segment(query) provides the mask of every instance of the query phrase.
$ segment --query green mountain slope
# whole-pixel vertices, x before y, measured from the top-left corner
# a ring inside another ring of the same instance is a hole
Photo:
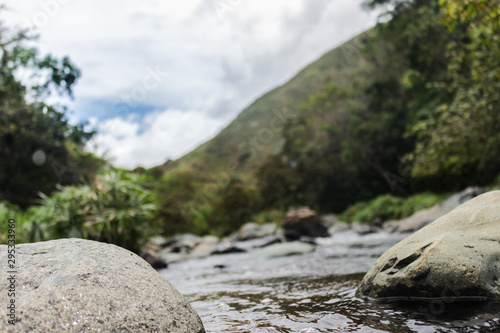
[[[218,177],[237,176],[247,181],[251,180],[251,174],[263,161],[267,155],[277,153],[281,148],[283,141],[281,130],[287,120],[298,115],[302,104],[308,96],[323,89],[327,83],[332,83],[342,86],[347,85],[356,77],[361,78],[368,75],[370,70],[368,64],[361,55],[360,48],[363,40],[371,31],[361,34],[344,44],[330,51],[302,70],[298,74],[285,84],[267,93],[256,100],[244,110],[225,128],[211,140],[203,144],[174,163],[169,163],[158,168],[168,170],[167,174],[179,172],[189,172],[201,182],[211,181]]]
[[[294,206],[308,206],[321,212],[340,212],[355,203],[389,193],[405,197],[423,191],[442,192],[461,189],[467,186],[488,184],[497,176],[500,163],[498,151],[498,52],[498,17],[489,13],[500,13],[498,5],[489,4],[491,10],[486,10],[483,5],[465,7],[458,2],[442,9],[443,3],[433,0],[400,2],[393,0],[372,0],[372,5],[396,2],[392,18],[329,52],[301,71],[288,82],[257,99],[215,137],[180,159],[150,170],[157,181],[153,184],[161,202],[161,211],[157,222],[163,226],[165,233],[188,232],[227,234],[248,221],[275,220],[271,215]],[[469,18],[464,22],[455,12],[457,8]]]

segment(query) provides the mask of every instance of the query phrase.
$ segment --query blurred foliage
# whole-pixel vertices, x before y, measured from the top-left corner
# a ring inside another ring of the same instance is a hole
[[[208,232],[204,217],[207,213],[202,210],[198,212],[193,211],[194,207],[191,203],[196,193],[196,185],[194,180],[190,173],[186,172],[182,172],[175,175],[167,175],[162,179],[157,179],[151,183],[150,187],[156,194],[159,200],[159,211],[155,222],[161,229],[163,234],[168,235],[187,233],[203,234]],[[157,177],[162,176],[153,171],[152,175]]]
[[[54,92],[71,96],[73,87],[80,76],[80,70],[66,57],[59,61],[51,56],[40,56],[36,48],[25,46],[34,39],[26,30],[14,31],[0,24],[0,200],[7,200],[24,208],[34,203],[37,198],[37,192],[51,193],[57,184],[74,184],[83,180],[85,174],[89,174],[95,171],[97,167],[96,159],[87,154],[76,153],[94,133],[85,131],[83,124],[71,125],[68,121],[65,108],[47,104],[43,100]],[[20,79],[18,73],[24,73],[28,78]]]
[[[416,212],[423,209],[429,208],[445,199],[446,196],[442,195],[437,195],[429,193],[422,193],[407,198],[405,199],[386,194],[378,197],[370,201],[357,203],[351,206],[342,213],[339,218],[343,221],[352,222],[357,221],[371,223],[377,221],[384,221],[400,219],[410,216]]]
[[[153,193],[142,186],[147,179],[143,176],[128,172],[120,171],[107,171],[97,176],[92,184],[87,185],[59,187],[58,191],[49,197],[42,194],[42,205],[30,208],[27,218],[31,232],[29,233],[30,241],[35,241],[75,237],[110,243],[126,248],[136,253],[148,237],[159,231],[153,228],[151,222],[157,211],[156,199]]]
[[[152,183],[151,188],[156,194],[159,200],[159,212],[155,224],[160,227],[164,235],[171,235],[183,233],[208,234],[214,234],[220,236],[224,236],[234,231],[246,222],[249,222],[252,215],[259,211],[262,204],[257,190],[244,184],[240,179],[220,175],[213,183],[204,183],[196,180],[191,173],[185,172],[174,174],[168,174],[160,180]]]
[[[7,220],[13,219],[17,222],[15,223],[16,227],[15,230],[16,234],[16,243],[24,242],[22,238],[24,233],[20,232],[20,228],[24,223],[24,218],[21,212],[18,207],[7,202],[0,202],[0,221],[3,221],[0,224],[0,244],[7,244],[8,238],[8,225]]]
[[[229,183],[221,190],[219,196],[214,201],[213,208],[208,217],[208,226],[211,231],[220,236],[225,236],[239,229],[244,223],[249,222],[251,217],[260,209],[260,200],[258,191],[254,189],[244,186],[241,181],[232,178]]]
[[[367,200],[385,193],[391,193],[404,198],[424,190],[430,190],[442,193],[461,189],[470,185],[484,185],[493,181],[500,171],[500,123],[499,119],[500,77],[499,2],[476,0],[463,1],[447,0],[373,0],[364,2],[370,8],[385,5],[390,20],[377,26],[358,46],[357,51],[366,61],[369,75],[352,76],[341,85],[329,83],[319,92],[308,97],[299,115],[285,124],[283,134],[285,141],[281,152],[269,157],[256,172],[257,183],[262,197],[266,199],[267,206],[285,209],[293,205],[307,205],[324,212],[343,210],[354,202]],[[398,205],[390,200],[404,200],[389,196],[377,202],[381,217],[398,215],[389,209]]]
[[[500,4],[496,1],[474,0],[463,1],[449,0],[440,0],[443,11],[442,21],[449,29],[451,37],[448,42],[446,55],[449,61],[447,67],[447,81],[441,83],[444,90],[452,95],[451,102],[440,106],[430,118],[415,124],[412,130],[419,140],[416,150],[407,156],[415,165],[413,171],[414,176],[440,178],[452,177],[461,182],[473,181],[484,184],[493,180],[500,170]]]
[[[119,171],[96,175],[106,163],[81,148],[94,133],[68,123],[65,108],[46,104],[43,100],[52,93],[71,95],[80,73],[68,58],[58,60],[50,56],[41,57],[36,49],[24,46],[31,38],[26,31],[11,31],[0,25],[0,200],[7,200],[20,206],[24,212],[6,203],[0,206],[0,216],[18,216],[25,239],[36,240],[74,236],[110,242],[137,251],[146,236],[155,230],[165,235],[187,233],[227,235],[247,222],[281,221],[287,208],[306,205],[320,212],[343,212],[346,220],[374,221],[401,218],[433,205],[443,197],[421,191],[445,193],[473,185],[485,185],[499,179],[500,161],[500,11],[498,1],[475,0],[366,0],[366,7],[387,6],[386,17],[375,27],[328,53],[303,70],[287,83],[256,100],[218,135],[183,158],[148,170],[139,167],[132,173]],[[20,81],[15,74],[23,71],[31,74],[29,84]],[[44,192],[42,205],[25,209],[34,203],[38,192]]]

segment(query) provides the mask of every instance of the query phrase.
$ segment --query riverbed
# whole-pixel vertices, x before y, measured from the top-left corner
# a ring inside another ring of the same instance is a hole
[[[466,303],[450,298],[417,303],[411,302],[383,303],[370,301],[356,296],[356,289],[362,278],[378,257],[409,234],[390,234],[383,232],[361,235],[348,230],[329,238],[320,238],[314,252],[300,255],[272,258],[257,256],[257,250],[240,253],[213,256],[172,264],[166,269],[160,271],[191,303],[199,314],[208,332],[250,332],[254,333],[281,332],[301,332],[305,333],[326,332],[500,332],[500,303]],[[252,248],[252,240],[240,246]]]

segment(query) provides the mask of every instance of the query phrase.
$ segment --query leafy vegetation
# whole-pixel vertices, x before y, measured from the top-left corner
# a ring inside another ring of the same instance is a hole
[[[167,235],[186,232],[226,235],[250,220],[259,223],[281,220],[289,207],[306,205],[321,212],[343,212],[344,220],[369,222],[406,217],[443,199],[441,194],[459,190],[469,185],[498,185],[500,165],[500,6],[496,1],[476,0],[367,0],[364,5],[371,8],[388,4],[387,20],[326,54],[303,70],[287,83],[256,100],[217,136],[181,159],[147,170],[99,172],[107,163],[82,150],[83,144],[94,134],[84,130],[83,124],[71,125],[66,118],[66,109],[45,103],[46,97],[53,93],[70,96],[81,71],[67,58],[40,57],[36,49],[24,46],[31,39],[25,31],[13,32],[0,25],[0,201],[0,217],[17,216],[24,240],[40,240],[61,237],[81,237],[115,243],[137,252],[146,236],[155,231]],[[21,82],[15,75],[20,69],[34,74],[30,85]],[[40,203],[38,192],[44,193]]]
[[[147,237],[152,235],[154,230],[151,226],[151,221],[156,212],[156,205],[153,193],[140,185],[145,182],[145,177],[136,174],[120,171],[111,171],[99,175],[91,185],[61,187],[53,196],[49,197],[42,195],[43,203],[33,215],[37,215],[37,221],[32,221],[34,229],[40,232],[31,236],[37,237],[41,240],[47,239],[77,237],[115,244],[131,250],[137,253]]]
[[[32,242],[62,238],[82,238],[116,244],[137,253],[148,237],[158,232],[153,226],[152,220],[157,211],[157,207],[154,194],[142,186],[147,180],[144,176],[122,171],[107,171],[98,175],[91,184],[60,187],[51,197],[41,194],[42,198],[41,205],[35,206],[23,213],[12,204],[0,203],[0,218],[7,220],[11,218],[16,219],[17,236],[15,241],[20,242],[28,241]],[[2,235],[6,235],[6,230],[2,230]],[[7,226],[3,223],[2,228]]]
[[[449,61],[447,67],[447,79],[442,86],[452,97],[451,103],[440,105],[431,117],[415,124],[413,131],[420,140],[414,153],[408,154],[408,158],[414,162],[413,174],[417,177],[437,177],[442,178],[452,176],[456,179],[466,178],[485,183],[492,181],[500,169],[500,114],[499,110],[500,100],[500,8],[499,2],[478,0],[470,1],[440,0],[443,10],[442,18],[452,37],[447,44],[447,56]]]
[[[44,103],[43,99],[52,93],[56,92],[62,95],[72,95],[72,88],[80,76],[80,70],[67,58],[58,60],[50,56],[41,57],[35,48],[24,46],[28,41],[32,40],[27,31],[12,31],[0,24],[0,161],[0,200],[7,200],[25,208],[34,203],[37,198],[37,191],[48,193],[55,189],[56,184],[74,184],[81,181],[85,173],[89,174],[93,172],[97,163],[89,154],[78,154],[79,162],[84,162],[90,169],[83,170],[77,165],[69,147],[71,145],[81,150],[82,146],[94,133],[83,130],[83,125],[70,125],[65,115],[65,109]],[[20,70],[32,74],[29,87],[15,76]]]
[[[489,184],[500,171],[497,149],[500,149],[498,121],[498,61],[500,54],[498,47],[498,3],[479,1],[466,2],[425,0],[421,1],[367,1],[369,7],[392,3],[391,21],[377,25],[374,33],[364,40],[359,52],[368,64],[369,76],[354,76],[342,85],[329,84],[321,91],[310,96],[302,106],[300,115],[285,124],[283,135],[285,142],[280,153],[270,157],[255,173],[262,196],[271,198],[270,207],[286,207],[292,205],[308,205],[323,211],[341,211],[354,202],[366,200],[388,192],[403,197],[424,190],[443,192],[458,190],[468,185]],[[396,205],[393,196],[382,196],[377,203],[382,217],[398,215],[389,210]]]
[[[340,217],[341,220],[349,222],[357,221],[371,223],[377,221],[384,221],[401,219],[410,216],[416,212],[423,209],[429,208],[443,200],[446,197],[442,195],[437,195],[430,193],[421,193],[405,199],[386,194],[378,197],[370,201],[357,203],[349,207]]]

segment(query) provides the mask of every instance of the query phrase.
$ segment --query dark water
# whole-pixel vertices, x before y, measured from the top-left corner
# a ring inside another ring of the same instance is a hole
[[[216,256],[174,264],[160,273],[183,293],[200,315],[208,332],[301,332],[305,333],[322,332],[500,332],[500,303],[463,303],[453,299],[435,300],[419,303],[381,303],[369,301],[356,297],[355,291],[362,277],[380,255],[405,236],[401,235],[380,233],[362,236],[347,232],[322,241],[314,253],[278,258],[266,258],[257,256],[253,250],[247,253]]]

